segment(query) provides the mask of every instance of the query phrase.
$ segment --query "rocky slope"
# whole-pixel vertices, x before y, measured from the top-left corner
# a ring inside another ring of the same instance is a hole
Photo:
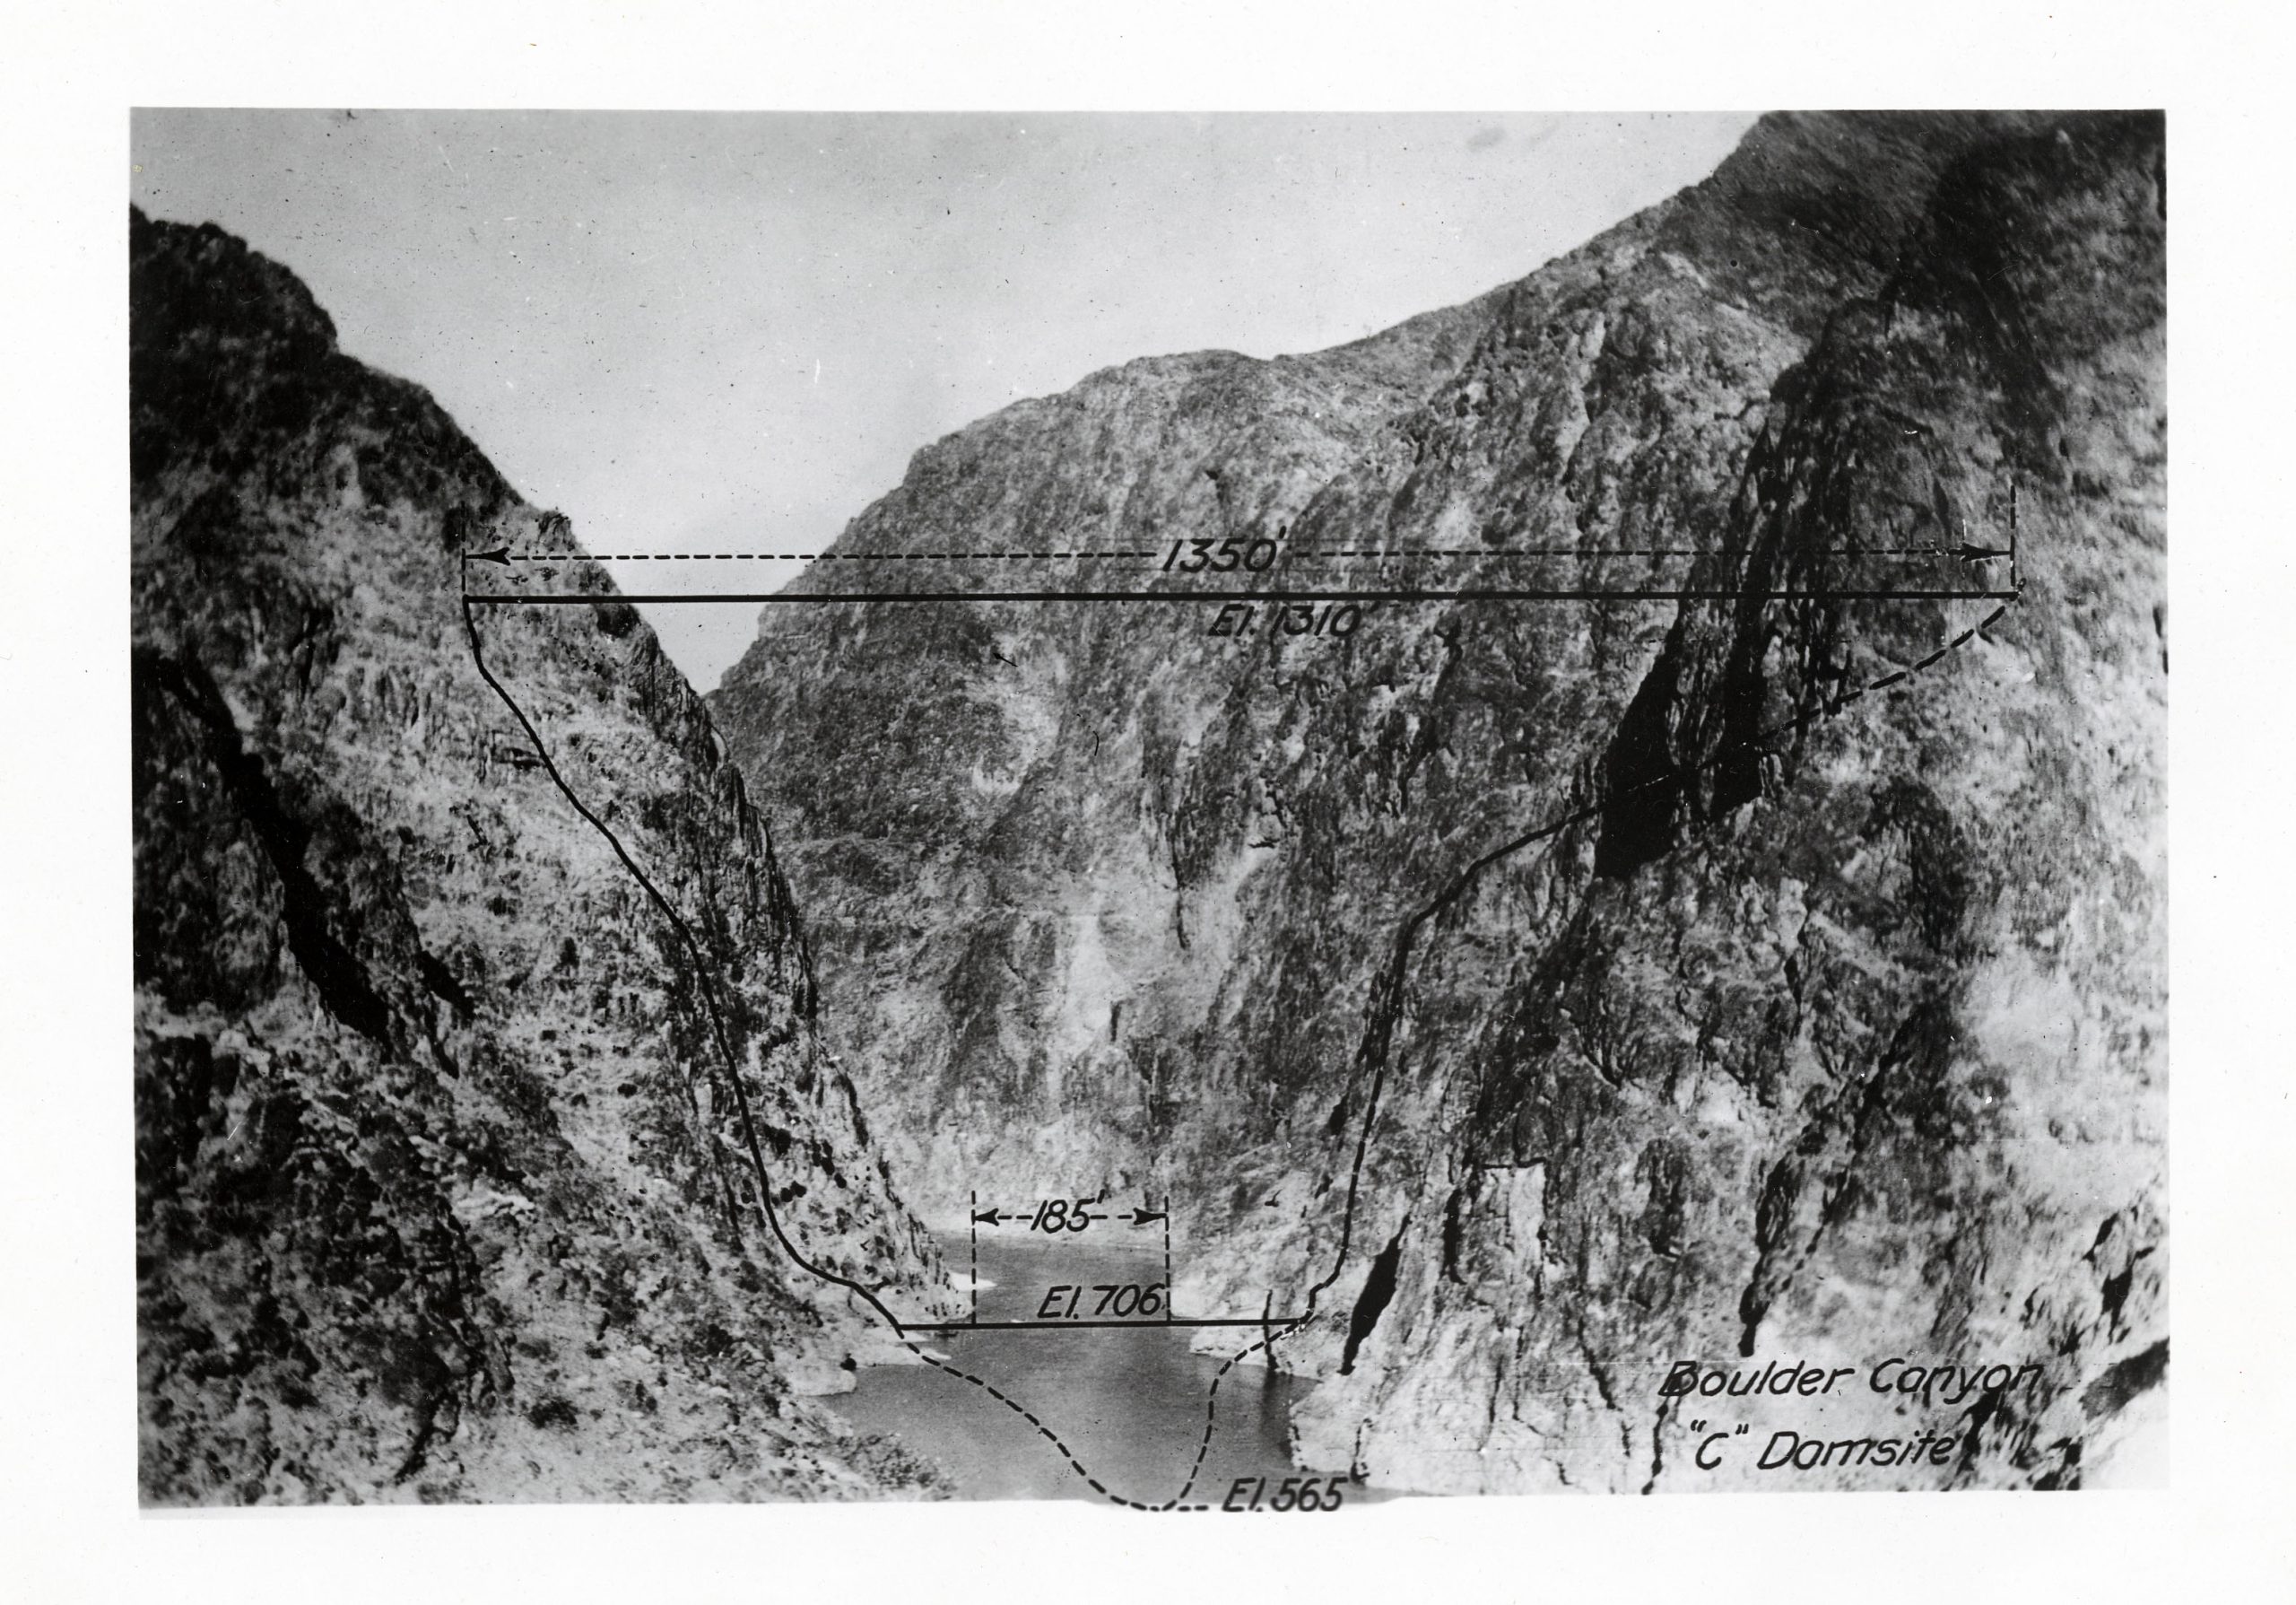
[[[931,1484],[891,1445],[845,1439],[814,1404],[879,1343],[855,1297],[793,1264],[775,1222],[822,1268],[925,1304],[941,1279],[934,1249],[894,1193],[846,1078],[819,1043],[813,964],[770,841],[693,695],[627,606],[463,614],[460,552],[485,541],[574,550],[563,520],[526,507],[423,392],[343,356],[327,318],[292,275],[217,230],[152,222],[136,214],[131,230],[136,1150],[143,1495],[153,1501],[841,1496]],[[596,809],[666,903],[659,906],[552,780],[532,737],[478,669],[474,641],[573,792]]]
[[[1279,1364],[1323,1379],[1293,1422],[1309,1463],[1425,1490],[1778,1486],[1744,1466],[1698,1467],[1690,1411],[1658,1391],[1674,1360],[2034,1364],[2029,1383],[1955,1401],[1727,1402],[1761,1430],[1952,1432],[1947,1461],[1796,1472],[1794,1485],[2077,1485],[2165,1375],[2164,185],[2157,118],[1865,115],[1766,118],[1714,178],[1493,295],[1337,351],[1264,362],[1213,353],[1128,364],[933,445],[802,584],[1160,586],[1172,540],[1274,539],[1280,588],[1396,584],[1692,591],[1656,602],[1378,605],[1348,640],[1209,633],[1213,608],[996,604],[775,607],[711,708],[770,813],[823,957],[824,1018],[926,1213],[952,1215],[971,1190],[1173,1198],[1190,1310],[1318,1309],[1274,1348]],[[1842,592],[2015,589],[2018,600],[1857,600]]]

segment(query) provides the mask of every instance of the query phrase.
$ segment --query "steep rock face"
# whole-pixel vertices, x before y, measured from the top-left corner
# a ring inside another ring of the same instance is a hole
[[[806,1396],[836,1390],[874,1344],[849,1295],[793,1266],[763,1218],[747,1137],[764,1145],[779,1223],[823,1267],[929,1301],[938,1260],[890,1185],[847,1080],[817,1042],[813,964],[770,843],[694,695],[626,606],[510,618],[459,605],[460,552],[491,536],[572,548],[563,520],[526,507],[423,392],[340,354],[330,322],[292,275],[218,231],[152,222],[135,214],[131,241],[136,1109],[143,1494],[154,1502],[838,1496],[930,1484],[887,1446],[841,1439]],[[552,781],[532,739],[476,667],[473,635],[556,763],[678,913],[674,923]]]
[[[1929,1409],[1868,1391],[1825,1429],[1954,1432],[1950,1463],[1809,1472],[1797,1481],[2075,1484],[2165,1356],[2162,202],[2158,118],[1979,117],[1767,118],[1714,178],[1499,293],[1352,348],[1264,363],[1219,354],[1140,362],[1004,412],[934,447],[833,548],[907,584],[936,551],[1099,554],[1002,559],[1054,584],[1160,562],[1179,537],[1279,538],[1279,587],[1360,582],[1687,590],[1679,601],[1378,606],[1349,640],[1207,634],[1210,609],[989,605],[776,609],[712,704],[737,760],[770,802],[823,952],[830,1019],[927,1212],[951,1213],[971,1188],[1142,1191],[1178,1203],[1187,1307],[1318,1309],[1276,1360],[1324,1379],[1294,1421],[1308,1461],[1426,1489],[1707,1487],[1754,1474],[1693,1467],[1682,1410],[1657,1392],[1671,1360],[2000,1360],[2043,1368],[2031,1386]],[[1857,599],[1874,590],[2020,589],[2020,600]]]
[[[1126,1180],[1169,1146],[1165,1103],[1234,1092],[1261,1136],[1292,1119],[1292,1095],[1355,1050],[1362,976],[1425,888],[1567,789],[1551,735],[1608,721],[1666,624],[1657,609],[1387,614],[1348,650],[1278,640],[1250,652],[1203,636],[1205,619],[1086,606],[954,608],[775,610],[712,702],[735,753],[780,819],[819,938],[838,952],[839,1026],[857,1066],[947,1118],[903,1123],[937,1135],[918,1183],[942,1213],[963,1194],[963,1132],[995,1133],[1019,1103],[1050,1187],[1112,1156]],[[1888,273],[1908,205],[1978,124],[1886,118],[1847,124],[1773,120],[1709,181],[1516,285],[1339,351],[1261,363],[1223,353],[1149,360],[1095,376],[1067,395],[1012,407],[920,453],[905,484],[858,519],[811,583],[955,583],[927,553],[990,552],[996,579],[1042,589],[1128,583],[1179,537],[1286,537],[1292,586],[1401,575],[1438,583],[1632,583],[1680,567],[1637,557],[1555,563],[1521,551],[1706,548],[1718,537],[1770,388],[1845,295],[1872,292]],[[1242,1039],[1205,1028],[1249,987]],[[1145,1146],[1108,1143],[1112,1103]],[[1352,554],[1426,547],[1467,555],[1404,560]],[[1839,169],[1875,176],[1870,193],[1828,185]],[[1007,1138],[990,1136],[1004,1167],[1021,1166]]]

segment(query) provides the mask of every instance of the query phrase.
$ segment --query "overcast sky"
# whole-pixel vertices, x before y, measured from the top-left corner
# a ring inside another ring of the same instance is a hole
[[[528,500],[567,512],[589,550],[817,550],[900,476],[917,448],[1015,398],[1062,390],[1094,370],[1142,355],[1220,347],[1265,356],[1330,346],[1509,281],[1711,170],[1752,120],[1749,116],[830,115],[157,110],[132,118],[133,198],[155,218],[219,223],[295,270],[330,312],[349,353],[426,386]],[[651,608],[665,644],[699,685],[711,687],[755,632],[749,606]],[[695,565],[622,564],[625,588],[668,589]],[[744,563],[739,584],[772,589],[790,570]]]

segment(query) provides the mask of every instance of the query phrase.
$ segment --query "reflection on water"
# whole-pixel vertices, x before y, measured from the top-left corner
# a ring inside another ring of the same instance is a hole
[[[1235,1329],[1218,1356],[1189,1353],[1190,1331],[1147,1322],[1135,1329],[919,1333],[915,1340],[1024,1404],[1113,1494],[1154,1505],[1184,1495],[1186,1502],[1218,1505],[1239,1478],[1268,1476],[1270,1490],[1298,1471],[1288,1453],[1288,1411],[1298,1383],[1256,1363],[1233,1365],[1220,1380],[1209,1446],[1196,1467],[1207,1420],[1206,1395],[1225,1358],[1258,1340],[1257,1329]],[[860,1430],[898,1436],[911,1451],[938,1463],[965,1498],[1100,1498],[1051,1444],[1015,1412],[970,1384],[926,1365],[865,1368],[854,1393],[826,1401]],[[978,1320],[1033,1320],[1052,1286],[1154,1285],[1164,1276],[1161,1251],[1018,1240],[1010,1227],[981,1236]],[[961,1235],[944,1243],[953,1267],[969,1263],[968,1244]],[[1087,1291],[1081,1299],[1085,1314],[1099,1295]]]

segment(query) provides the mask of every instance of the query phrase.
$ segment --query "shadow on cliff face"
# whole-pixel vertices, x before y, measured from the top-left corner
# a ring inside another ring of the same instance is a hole
[[[1751,1356],[1790,1302],[1791,1343],[1842,1339],[1843,1302],[1925,1293],[1927,1331],[1846,1329],[1866,1342],[1996,1343],[2050,1362],[2045,1388],[1989,1400],[1973,1416],[1956,1480],[2077,1484],[2083,1441],[2111,1424],[2066,1401],[2118,1397],[2100,1377],[2142,1372],[2164,1318],[2152,1236],[2129,1258],[2149,1287],[2135,1330],[2124,1321],[2128,1283],[2075,1269],[2100,1205],[2143,1216],[2161,1164],[2157,1032],[2161,890],[2152,822],[2107,798],[2138,751],[2158,766],[2160,688],[2142,625],[2159,577],[2159,119],[2092,118],[1989,146],[1949,167],[1902,268],[1874,301],[1838,314],[1805,363],[1781,380],[1740,502],[1748,574],[1783,573],[1822,593],[1831,580],[1817,530],[1958,541],[2023,524],[2024,602],[1988,640],[1995,676],[1894,693],[1890,715],[1802,720],[1857,684],[1850,662],[1927,666],[1945,629],[1924,613],[1827,602],[1690,610],[1677,622],[1612,738],[1605,772],[1620,800],[1605,811],[1591,891],[1566,940],[1550,946],[1483,1064],[1469,1152],[1543,1166],[1543,1298],[1568,1298],[1579,1342],[1620,1362],[1710,1344],[1709,1303],[1736,1282],[1735,1350]],[[2130,1152],[2067,1129],[2048,1058],[2002,1049],[2005,1016],[2048,1002],[2053,987],[2115,1039],[2082,1097],[2149,1132]],[[1705,1217],[1662,1304],[1616,1244],[1622,1208],[1594,1181],[1632,1162],[1651,1207],[1688,1191]],[[1681,1112],[1721,1072],[1764,1136],[1729,1142]],[[2041,1142],[2117,1178],[2104,1188],[2044,1183],[2022,1159]],[[2112,909],[2107,938],[2067,946],[2063,927],[2028,913],[2034,904]],[[1603,1019],[1641,1022],[1624,1088],[1602,1066]],[[1653,1130],[1679,1131],[1693,1173],[1646,1165]],[[1474,1237],[1452,1225],[1443,1253],[1454,1283],[1473,1281]],[[1752,724],[1784,733],[1718,764],[1716,743]],[[1730,1197],[1751,1164],[1756,1184],[1748,1234]],[[1782,960],[1762,954],[1772,922],[1795,929]],[[2009,981],[2038,961],[2048,981]]]
[[[2095,1208],[2019,1149],[2107,1171],[2130,1209],[2157,1165],[2161,877],[2145,810],[2160,758],[2161,122],[2156,117],[1970,116],[1770,118],[1714,179],[1460,313],[1431,366],[1401,331],[1379,353],[1144,362],[987,421],[920,454],[907,485],[855,522],[840,550],[878,555],[940,548],[958,528],[986,547],[1159,549],[1170,536],[1281,531],[1318,580],[1408,560],[1449,580],[1561,573],[1722,594],[1667,606],[1387,610],[1347,642],[1236,650],[1176,624],[1054,611],[822,608],[779,620],[715,699],[736,756],[776,810],[825,953],[828,1021],[928,1194],[961,1199],[968,1184],[1163,1189],[1182,1200],[1206,1299],[1298,1292],[1334,1264],[1354,1142],[1378,1113],[1335,1320],[1284,1343],[1287,1363],[1332,1377],[1301,1423],[1312,1452],[1412,1480],[1436,1465],[1510,1486],[1655,1484],[1674,1423],[1636,1395],[1657,1356],[1812,1339],[2056,1346],[2046,1394],[1989,1416],[1978,1480],[2034,1480],[2065,1461],[2053,1415],[2123,1343],[2080,1256]],[[2138,1136],[2102,1155],[2069,1138],[2083,1099],[2124,1107]],[[1490,1398],[1476,1442],[1437,1441],[1447,1398]],[[2126,1306],[2157,1325],[2152,1256]],[[2092,1045],[2070,1091],[2058,1033]]]
[[[552,721],[572,725],[567,757],[701,933],[692,952],[674,944],[605,843],[536,778],[543,762],[475,674],[457,602],[461,554],[476,532],[571,544],[564,519],[527,509],[425,393],[342,355],[330,322],[292,275],[218,230],[152,222],[130,218],[135,1011],[141,1492],[153,1503],[847,1496],[937,1485],[883,1445],[845,1445],[805,1396],[835,1388],[865,1340],[839,1295],[817,1294],[762,1238],[761,1193],[742,1184],[699,995],[718,988],[738,1076],[778,1156],[776,1204],[839,1263],[860,1263],[932,1304],[938,1261],[887,1180],[845,1077],[819,1051],[811,959],[771,847],[697,699],[625,605],[509,626],[491,639]]]

